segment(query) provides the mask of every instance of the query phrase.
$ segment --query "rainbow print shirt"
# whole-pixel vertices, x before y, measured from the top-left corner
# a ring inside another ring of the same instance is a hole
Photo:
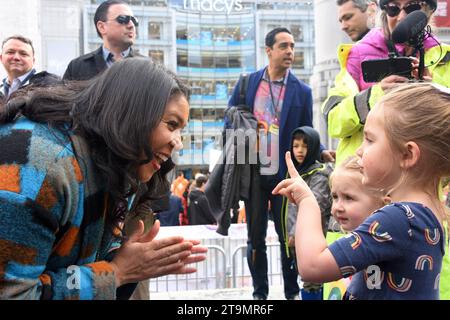
[[[344,278],[353,275],[345,297],[351,299],[439,299],[439,285],[444,249],[444,234],[440,224],[431,210],[418,203],[405,202],[388,205],[377,211],[369,217],[353,232],[331,244],[329,248],[335,259]]]

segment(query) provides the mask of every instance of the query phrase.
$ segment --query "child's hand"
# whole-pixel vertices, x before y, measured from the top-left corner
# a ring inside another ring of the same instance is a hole
[[[287,166],[290,178],[282,181],[273,189],[272,194],[279,194],[284,196],[288,198],[292,202],[298,206],[302,200],[310,196],[314,197],[314,196],[305,181],[301,177],[295,167],[292,161],[289,150],[285,156]]]

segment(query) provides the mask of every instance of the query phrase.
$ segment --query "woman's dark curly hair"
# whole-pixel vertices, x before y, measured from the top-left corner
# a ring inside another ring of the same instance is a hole
[[[163,66],[145,58],[127,58],[114,64],[102,74],[86,82],[74,82],[50,88],[32,88],[17,95],[0,109],[0,124],[10,122],[22,115],[33,121],[46,123],[51,127],[83,136],[91,149],[91,157],[104,179],[107,192],[115,199],[123,199],[138,190],[139,185],[137,170],[138,166],[152,160],[151,134],[161,121],[168,101],[175,96],[182,95],[188,98],[188,88],[180,82],[177,77]],[[169,159],[147,185],[147,191],[142,198],[149,200],[165,194],[169,186],[165,176],[174,166]],[[142,153],[146,154],[146,159],[142,161]]]

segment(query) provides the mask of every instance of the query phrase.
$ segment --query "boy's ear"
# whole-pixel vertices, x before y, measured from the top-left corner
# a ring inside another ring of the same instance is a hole
[[[416,142],[410,141],[404,144],[404,149],[402,153],[402,157],[400,162],[400,166],[404,169],[409,169],[415,166],[418,162],[420,158],[421,154],[421,152],[419,147]]]

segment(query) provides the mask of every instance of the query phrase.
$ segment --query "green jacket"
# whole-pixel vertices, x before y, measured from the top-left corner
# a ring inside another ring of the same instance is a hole
[[[322,105],[322,111],[327,121],[329,136],[340,139],[336,152],[336,165],[348,157],[354,154],[362,142],[363,136],[363,128],[368,113],[375,105],[384,94],[379,83],[365,90],[360,91],[356,82],[348,72],[346,68],[347,60],[352,44],[343,44],[338,47],[338,58],[341,70],[335,78],[334,87],[329,90],[327,98]],[[450,45],[442,44],[440,46],[436,46],[429,49],[425,52],[425,64],[432,75],[434,82],[450,88]]]

